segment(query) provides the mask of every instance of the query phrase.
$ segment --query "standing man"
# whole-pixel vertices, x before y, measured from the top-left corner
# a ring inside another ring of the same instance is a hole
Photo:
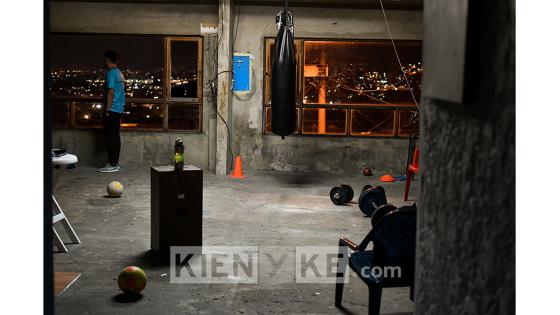
[[[105,105],[103,117],[103,121],[104,137],[108,152],[108,163],[97,171],[106,173],[119,171],[120,141],[120,126],[121,116],[124,110],[125,99],[124,88],[124,77],[117,65],[117,53],[113,50],[109,50],[104,53],[106,70],[105,83]]]

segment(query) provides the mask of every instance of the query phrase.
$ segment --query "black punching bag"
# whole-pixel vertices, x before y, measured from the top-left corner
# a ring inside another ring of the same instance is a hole
[[[294,48],[293,17],[286,6],[276,17],[278,32],[275,42],[272,66],[271,86],[272,132],[277,135],[284,137],[293,133],[295,129],[296,123],[295,89],[296,87],[296,68]]]

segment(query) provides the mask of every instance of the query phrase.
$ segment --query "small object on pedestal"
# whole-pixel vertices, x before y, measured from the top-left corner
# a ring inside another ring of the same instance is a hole
[[[182,139],[181,138],[177,138],[175,142],[174,151],[174,168],[176,171],[180,171],[183,169],[184,163],[184,144]]]

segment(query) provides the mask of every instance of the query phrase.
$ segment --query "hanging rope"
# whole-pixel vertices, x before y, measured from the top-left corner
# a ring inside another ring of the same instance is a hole
[[[391,42],[398,62],[402,73],[405,79],[405,81],[410,92],[413,100],[418,110],[419,113],[420,111],[420,107],[415,97],[412,89],[408,80],[408,78],[402,64],[395,45],[391,32],[386,15],[383,4],[382,0],[379,0],[381,8],[385,22]]]

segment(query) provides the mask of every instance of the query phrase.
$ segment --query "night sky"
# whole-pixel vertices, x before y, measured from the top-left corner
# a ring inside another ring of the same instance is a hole
[[[138,69],[150,71],[163,66],[163,57],[164,51],[163,38],[156,36],[137,36],[121,35],[117,36],[103,35],[77,35],[53,34],[51,37],[52,46],[51,57],[53,69],[71,69],[90,70],[99,69],[104,67],[104,60],[103,55],[106,50],[112,49],[117,51],[119,61],[118,61],[120,69]]]

